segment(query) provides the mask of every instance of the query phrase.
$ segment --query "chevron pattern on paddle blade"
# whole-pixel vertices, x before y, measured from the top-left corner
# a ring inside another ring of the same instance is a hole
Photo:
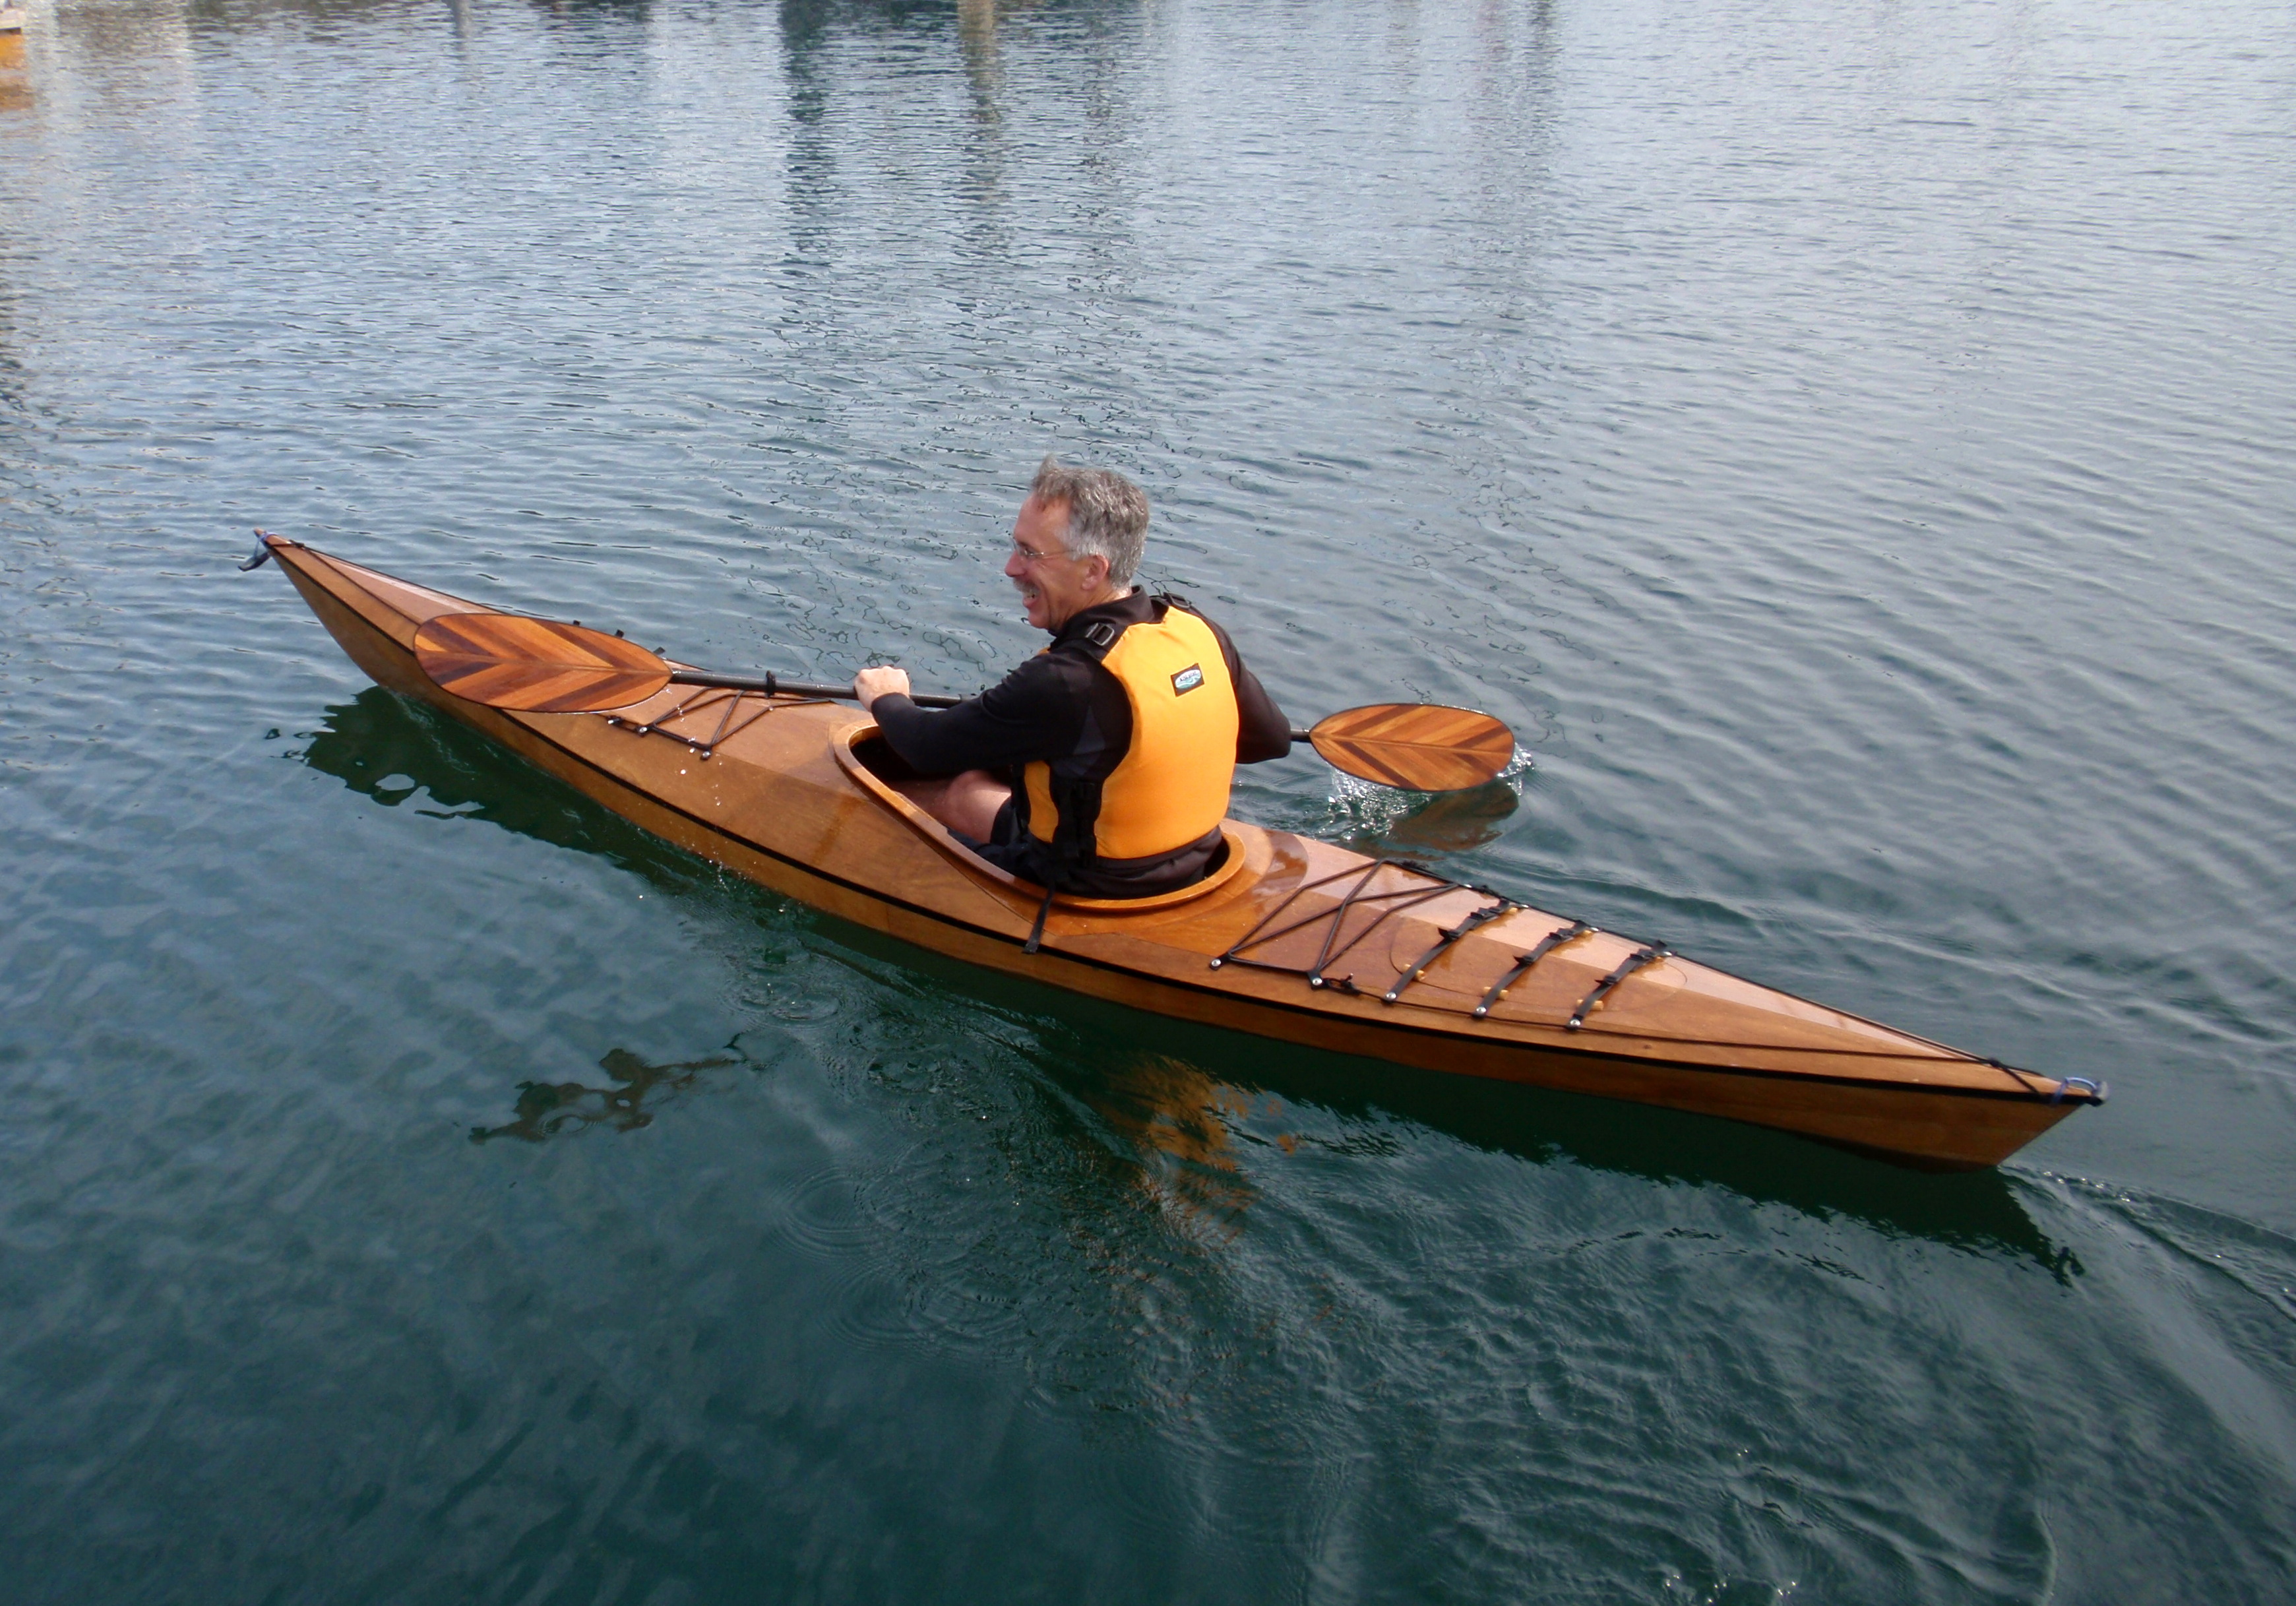
[[[1309,733],[1316,751],[1332,766],[1361,778],[1406,790],[1428,791],[1460,791],[1487,783],[1500,774],[1513,759],[1515,744],[1510,729],[1496,717],[1472,710],[1436,705],[1382,704],[1346,709],[1318,721]]]
[[[542,712],[595,711],[625,707],[652,696],[668,684],[669,668],[658,656],[627,640],[575,625],[508,614],[476,612],[439,616],[422,624],[414,638],[415,655],[422,668],[444,691],[472,701],[508,710]]]

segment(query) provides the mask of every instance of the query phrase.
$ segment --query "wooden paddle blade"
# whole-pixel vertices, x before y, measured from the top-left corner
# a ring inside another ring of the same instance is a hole
[[[1397,788],[1424,791],[1458,791],[1494,780],[1513,760],[1515,742],[1509,728],[1495,717],[1472,710],[1437,705],[1382,704],[1342,710],[1320,720],[1308,733],[1315,749],[1330,765],[1352,775]]]
[[[443,689],[457,696],[498,709],[542,712],[597,711],[625,707],[652,696],[668,684],[670,671],[660,657],[631,642],[577,625],[498,613],[472,612],[436,617],[419,627],[414,640],[415,655],[425,672]]]

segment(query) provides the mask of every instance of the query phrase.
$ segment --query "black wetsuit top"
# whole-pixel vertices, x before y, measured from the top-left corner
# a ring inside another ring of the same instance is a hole
[[[1006,774],[1018,799],[1026,798],[1021,771],[1029,762],[1046,761],[1062,781],[1087,791],[1112,774],[1132,746],[1132,707],[1122,683],[1099,661],[1124,628],[1135,623],[1153,623],[1173,604],[1195,613],[1183,600],[1136,593],[1078,612],[1063,625],[1049,649],[1018,666],[998,684],[948,710],[925,711],[899,693],[877,698],[870,710],[888,742],[903,760],[922,774],[944,776],[975,768]],[[1170,854],[1131,861],[1103,858],[1091,853],[1089,830],[1068,865],[1055,865],[1052,847],[1029,833],[1021,810],[1008,802],[989,843],[975,845],[985,858],[1043,886],[1057,873],[1062,891],[1088,897],[1144,897],[1185,887],[1205,874],[1220,846],[1218,829]],[[1253,763],[1284,756],[1290,750],[1290,723],[1250,670],[1244,668],[1225,630],[1205,619],[1218,642],[1238,702],[1237,763]]]

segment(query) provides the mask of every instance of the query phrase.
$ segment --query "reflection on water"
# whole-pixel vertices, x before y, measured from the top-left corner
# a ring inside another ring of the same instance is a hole
[[[0,111],[26,111],[34,104],[34,96],[27,64],[26,45],[23,35],[20,32],[0,34]]]
[[[1138,1162],[1137,1184],[1172,1224],[1194,1241],[1209,1248],[1231,1240],[1242,1227],[1244,1213],[1259,1195],[1239,1157],[1231,1127],[1250,1118],[1260,1101],[1254,1094],[1216,1079],[1187,1061],[1166,1054],[1148,1054],[1120,1061],[1075,1086],[1075,1091],[1113,1130],[1129,1142]],[[1266,1113],[1280,1111],[1280,1101],[1269,1100]]]
[[[505,1136],[533,1143],[602,1124],[624,1133],[651,1125],[656,1110],[668,1098],[692,1086],[703,1071],[739,1063],[736,1059],[724,1057],[655,1066],[619,1047],[604,1055],[599,1064],[612,1081],[608,1087],[594,1087],[580,1083],[519,1083],[514,1119],[499,1127],[472,1128],[470,1140],[478,1145]]]
[[[1162,1020],[1155,1030],[1180,1053],[1125,1061],[1112,1048],[1138,1031],[1113,1008],[1075,999],[1059,1005],[1063,1021],[1087,1036],[1072,1051],[1076,1061],[1127,1064],[1109,1079],[1063,1073],[1070,1090],[1133,1138],[1152,1168],[1143,1186],[1165,1191],[1197,1219],[1230,1222],[1256,1197],[1246,1158],[1255,1145],[1290,1154],[1307,1144],[1330,1149],[1334,1140],[1300,1136],[1277,1119],[1290,1109],[1314,1110],[1366,1131],[1397,1117],[1479,1148],[1543,1166],[1574,1165],[1664,1184],[1721,1188],[1759,1203],[1781,1205],[1820,1219],[1849,1217],[1883,1232],[1981,1254],[2006,1254],[2068,1279],[2083,1269],[2071,1250],[2039,1228],[2020,1197],[2026,1186],[2001,1171],[1935,1175],[1915,1172],[1792,1136],[1710,1118],[1476,1078],[1428,1073]],[[993,997],[1004,985],[984,978],[970,985]]]
[[[0,438],[12,438],[23,422],[25,373],[18,350],[15,324],[17,296],[12,282],[15,266],[4,238],[0,240]],[[6,84],[5,72],[0,72],[0,109],[5,109]],[[0,36],[0,62],[4,62],[9,36]],[[20,456],[18,451],[8,454],[12,460]]]
[[[464,726],[381,687],[371,686],[349,701],[329,706],[324,728],[299,734],[305,745],[288,749],[285,756],[339,779],[353,790],[390,807],[413,801],[419,812],[481,822],[578,852],[598,853],[668,889],[718,881],[714,868],[601,807]]]
[[[1410,793],[1374,786],[1335,772],[1332,823],[1320,833],[1368,853],[1465,854],[1493,843],[1506,832],[1521,801],[1520,777],[1502,777],[1471,789],[1441,794]]]
[[[1039,0],[957,0],[957,38],[972,92],[975,117],[985,126],[1000,120],[999,95],[1004,83],[998,29],[1000,19],[1036,9]]]
[[[158,77],[118,73],[111,69],[127,66],[165,73],[172,93],[189,98],[193,92],[190,9],[182,4],[112,4],[60,6],[53,14],[55,70],[73,76],[76,87],[136,100],[161,82]]]
[[[529,0],[537,11],[544,15],[578,19],[594,16],[627,18],[635,20],[644,20],[651,10],[651,0]]]
[[[1002,81],[1001,62],[996,41],[997,0],[958,0],[957,12],[959,45],[972,93],[975,115],[984,123],[994,123],[999,116],[996,97]]]
[[[2070,1248],[2054,1241],[2036,1223],[2021,1198],[2027,1186],[1998,1170],[1956,1174],[1923,1174],[1783,1134],[1704,1117],[1461,1077],[1396,1078],[1363,1061],[1349,1061],[1308,1075],[1284,1076],[1261,1084],[1296,1098],[1310,1085],[1324,1106],[1343,1112],[1384,1110],[1485,1148],[1548,1164],[1568,1162],[1659,1183],[1720,1187],[1757,1202],[1782,1205],[1817,1218],[1848,1217],[1889,1233],[1984,1254],[2004,1253],[2043,1267],[2062,1280],[2083,1269]]]

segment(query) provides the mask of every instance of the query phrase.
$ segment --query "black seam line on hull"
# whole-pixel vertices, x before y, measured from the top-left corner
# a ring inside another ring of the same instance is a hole
[[[1042,951],[1066,963],[1123,976],[1174,991],[1218,999],[1232,1005],[1328,1022],[1349,1022],[1380,1037],[1423,1042],[1430,1038],[1488,1047],[1501,1046],[1636,1067],[1675,1070],[1698,1074],[1800,1081],[1923,1096],[1950,1096],[2038,1103],[2092,1104],[2103,1102],[2094,1095],[2064,1094],[2061,1083],[2054,1098],[2037,1089],[1998,1090],[1885,1082],[1828,1073],[1770,1070],[1754,1068],[1721,1067],[1599,1052],[1569,1045],[1517,1042],[1495,1042],[1488,1035],[1454,1031],[1436,1026],[1406,1029],[1385,1025],[1373,1016],[1357,1016],[1279,1001],[1253,999],[1199,984],[1157,977],[1105,961],[1052,949]],[[856,892],[880,904],[902,909],[934,922],[1019,948],[1025,939],[986,929],[889,895],[876,889],[823,872],[707,820],[674,803],[644,793],[582,754],[510,717],[507,711],[487,709],[508,725],[619,790],[709,832],[797,871],[800,874]],[[411,652],[338,596],[329,595],[388,646],[412,660]],[[1909,1039],[1959,1053],[1942,1044],[1906,1033]],[[391,605],[362,586],[357,587],[382,607]],[[1970,1055],[1970,1063],[1987,1063]],[[483,708],[487,705],[470,703],[471,708]],[[579,716],[532,716],[559,717]]]
[[[1091,956],[1043,947],[1039,955],[1086,969],[1119,975],[1155,987],[1258,1011],[1366,1028],[1379,1038],[1407,1042],[1436,1039],[1488,1047],[1505,1047],[1637,1068],[1708,1075],[1826,1085],[1923,1097],[1964,1097],[2028,1103],[2049,1103],[2046,1094],[2022,1091],[1890,1082],[1826,1073],[1708,1065],[1601,1052],[1562,1044],[1496,1042],[1487,1034],[1449,1031],[1439,1028],[1406,1028],[1382,1023],[1374,1016],[1357,1016],[1274,1000],[1256,999],[1195,983],[1153,975]],[[880,904],[901,909],[936,923],[1019,948],[1025,939],[978,926],[807,864],[687,811],[676,804],[642,792],[590,759],[522,724],[519,728],[619,790],[727,840],[794,869],[802,875],[853,891]],[[2058,1102],[2070,1104],[2095,1101],[2070,1095]]]
[[[1914,1064],[1933,1064],[1995,1069],[1988,1061],[1957,1055],[1936,1056],[1885,1050],[1808,1047],[1783,1050],[1780,1045],[1747,1040],[1688,1038],[1620,1027],[1606,1027],[1591,1021],[1574,1035],[1583,1037],[1596,1035],[1706,1048],[1743,1050],[1752,1052],[1792,1052],[1834,1058],[1859,1060],[1894,1060]],[[1534,1026],[1538,1022],[1519,1022]]]

